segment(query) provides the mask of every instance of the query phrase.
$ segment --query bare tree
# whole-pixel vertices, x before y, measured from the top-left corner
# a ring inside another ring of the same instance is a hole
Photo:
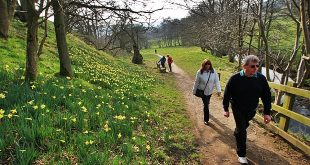
[[[13,18],[15,9],[16,7],[17,0],[0,0],[0,38],[8,39],[8,33],[10,24]]]

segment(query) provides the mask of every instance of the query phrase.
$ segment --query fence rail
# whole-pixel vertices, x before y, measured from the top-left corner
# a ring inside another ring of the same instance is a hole
[[[284,85],[278,84],[271,82],[269,82],[269,86],[274,89],[279,90],[285,93],[284,95],[284,99],[283,106],[275,105],[277,104],[272,104],[272,109],[280,114],[280,120],[278,126],[273,123],[267,125],[267,127],[288,141],[295,146],[302,150],[302,151],[306,153],[306,155],[310,156],[310,149],[309,145],[306,144],[288,133],[288,129],[289,119],[293,119],[309,127],[310,125],[310,118],[304,116],[297,113],[293,111],[292,110],[293,101],[295,96],[301,96],[310,100],[310,91],[302,89]],[[263,118],[259,115],[254,116],[258,121],[263,122]]]

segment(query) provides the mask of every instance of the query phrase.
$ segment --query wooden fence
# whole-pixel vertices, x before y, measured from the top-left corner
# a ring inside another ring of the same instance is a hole
[[[277,112],[280,113],[280,120],[278,124],[276,126],[273,122],[265,126],[271,130],[279,135],[288,141],[293,145],[297,147],[307,154],[306,155],[310,156],[310,149],[309,145],[308,145],[291,135],[286,131],[288,131],[289,119],[293,119],[309,127],[310,127],[310,118],[307,117],[292,111],[292,107],[294,98],[295,96],[299,96],[304,97],[310,100],[310,91],[298,88],[283,85],[274,83],[269,81],[269,85],[271,88],[279,90],[285,93],[283,106],[275,105],[277,104],[272,104],[272,109]],[[263,119],[261,115],[256,115],[255,117],[259,122],[263,122]]]

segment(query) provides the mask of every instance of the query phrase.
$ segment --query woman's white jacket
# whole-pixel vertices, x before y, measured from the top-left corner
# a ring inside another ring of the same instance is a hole
[[[217,92],[221,92],[221,88],[219,79],[217,74],[215,70],[211,74],[211,71],[204,71],[202,75],[200,72],[200,70],[198,70],[196,76],[193,88],[193,94],[195,94],[197,89],[199,89],[204,90],[204,94],[207,95],[207,96],[212,94],[215,85]],[[207,86],[206,85],[208,78],[209,78],[209,80]],[[209,74],[210,75],[210,79],[209,77]]]

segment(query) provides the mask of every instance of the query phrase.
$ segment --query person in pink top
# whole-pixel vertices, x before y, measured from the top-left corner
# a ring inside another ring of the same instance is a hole
[[[167,55],[168,61],[169,71],[172,72],[172,67],[171,66],[173,62],[173,60],[171,56],[169,55]]]

